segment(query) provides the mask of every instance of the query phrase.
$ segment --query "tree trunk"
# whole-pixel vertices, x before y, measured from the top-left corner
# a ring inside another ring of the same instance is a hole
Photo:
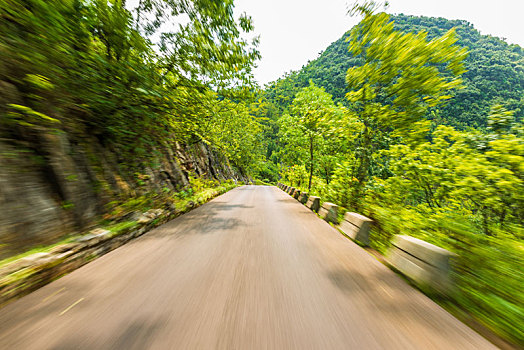
[[[483,219],[483,230],[485,235],[490,236],[491,236],[491,231],[490,233],[489,226],[487,209],[484,205],[481,210],[482,215]]]
[[[308,189],[308,193],[311,193],[312,180],[313,172],[313,163],[314,159],[313,150],[313,137],[311,134],[310,139],[310,169],[309,180]]]

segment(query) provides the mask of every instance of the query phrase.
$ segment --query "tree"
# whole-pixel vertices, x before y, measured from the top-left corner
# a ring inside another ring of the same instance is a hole
[[[260,148],[262,128],[257,119],[250,114],[248,106],[243,102],[236,103],[227,99],[219,101],[214,101],[211,111],[213,114],[210,118],[207,127],[201,130],[204,140],[210,143],[222,151],[222,152],[236,167],[246,170],[252,170],[260,165],[264,156]]]
[[[521,120],[524,116],[524,51],[519,45],[511,45],[501,39],[488,35],[483,35],[469,22],[462,20],[449,20],[441,18],[398,14],[389,16],[396,31],[414,33],[427,32],[427,40],[435,39],[444,36],[450,29],[455,28],[457,44],[468,49],[469,54],[463,61],[466,72],[461,75],[464,88],[451,92],[454,98],[444,105],[439,106],[439,119],[435,121],[432,108],[425,113],[425,118],[432,120],[434,124],[450,125],[462,130],[468,127],[483,128],[487,126],[486,118],[492,105],[503,104],[507,109],[515,111],[515,120]],[[354,56],[348,49],[347,39],[351,36],[350,30],[340,38],[327,47],[320,55],[299,70],[286,75],[266,87],[267,96],[281,109],[288,107],[296,94],[301,88],[306,87],[311,79],[317,86],[324,87],[336,103],[340,102],[349,107],[349,102],[345,97],[348,91],[345,76],[348,68],[361,66],[364,62],[360,55]]]
[[[380,183],[383,187],[380,201],[383,206],[393,206],[397,203],[429,215],[441,213],[460,213],[465,217],[472,218],[479,231],[489,236],[498,230],[505,229],[518,237],[519,229],[508,229],[513,225],[521,223],[524,218],[523,206],[524,180],[522,165],[524,161],[524,139],[516,133],[515,129],[505,135],[487,134],[477,131],[461,132],[447,126],[440,126],[431,134],[431,141],[421,143],[414,147],[400,144],[392,146],[387,152],[391,160],[392,176]],[[497,108],[497,114],[489,117],[494,118],[510,114]]]
[[[252,19],[244,13],[237,20],[234,16],[234,0],[226,0],[222,1],[210,0],[189,1],[185,0],[139,0],[137,7],[133,10],[135,14],[135,25],[146,37],[151,38],[154,34],[160,37],[159,48],[161,53],[159,65],[164,75],[172,75],[172,86],[211,86],[216,90],[239,86],[251,83],[253,62],[261,57],[257,49],[259,39],[256,37],[250,42],[243,37],[244,33],[252,32],[254,28]],[[165,25],[173,22],[179,25]]]
[[[307,163],[309,175],[308,184],[308,191],[311,190],[313,174],[316,169],[319,159],[318,155],[320,150],[325,142],[329,142],[328,136],[336,136],[331,133],[335,119],[340,119],[345,112],[345,108],[335,105],[330,95],[320,88],[311,83],[309,87],[303,88],[296,96],[290,108],[291,113],[283,116],[280,120],[281,129],[280,130],[281,140],[285,143],[284,152],[288,153],[287,158],[294,158],[294,162]]]
[[[415,34],[396,31],[387,13],[373,13],[373,7],[368,4],[357,6],[352,11],[365,17],[352,30],[349,37],[349,49],[352,54],[363,59],[363,65],[350,68],[347,72],[346,79],[350,91],[347,95],[352,110],[358,115],[364,126],[360,139],[358,163],[354,170],[354,176],[358,181],[358,194],[362,195],[365,184],[370,176],[371,162],[373,155],[379,151],[385,138],[396,137],[407,143],[417,143],[424,137],[429,129],[429,122],[422,119],[427,110],[440,104],[450,98],[449,91],[460,86],[461,80],[457,77],[465,71],[462,62],[467,55],[466,50],[454,45],[456,39],[453,30],[436,39],[428,40],[425,31]]]
[[[10,0],[0,2],[0,80],[12,84],[21,94],[21,101],[6,101],[55,119],[95,136],[105,145],[111,144],[133,156],[126,158],[139,162],[150,154],[149,150],[174,137],[182,143],[206,138],[198,134],[209,122],[209,109],[203,108],[229,95],[243,96],[250,85],[253,62],[258,58],[257,41],[248,41],[243,37],[254,28],[247,15],[234,16],[233,1],[139,0],[136,9],[130,9],[124,0]],[[28,134],[18,128],[6,131],[18,139]],[[180,25],[162,26],[177,16],[184,19]],[[152,43],[153,34],[160,39],[158,43]],[[8,113],[18,113],[11,107]]]

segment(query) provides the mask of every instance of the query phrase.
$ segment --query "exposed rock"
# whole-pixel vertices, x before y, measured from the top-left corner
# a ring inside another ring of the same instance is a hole
[[[62,244],[45,253],[36,253],[24,258],[19,259],[0,269],[0,307],[11,300],[22,296],[52,281],[61,276],[78,268],[92,260],[115,249],[136,237],[140,236],[149,230],[162,224],[173,218],[175,214],[169,213],[162,209],[151,209],[141,216],[151,220],[158,219],[153,222],[143,223],[140,228],[115,236],[111,235],[111,231],[100,229],[91,230],[89,234],[78,238],[75,243]],[[216,195],[221,194],[217,191]]]
[[[142,214],[140,211],[132,211],[118,218],[118,222],[127,221],[138,221]]]
[[[39,164],[42,160],[29,150],[11,145],[0,139],[0,253],[0,259],[19,252],[34,246],[51,243],[64,235],[74,230],[74,221],[68,210],[64,208],[63,203],[42,172]]]
[[[21,95],[17,89],[15,85],[9,83],[4,81],[0,81],[0,114],[5,113],[8,107],[8,104],[22,104],[22,99]]]
[[[133,168],[123,171],[120,164],[126,162],[118,151],[108,146],[103,146],[96,137],[89,135],[79,126],[74,126],[74,131],[63,125],[64,130],[53,130],[36,126],[13,135],[9,130],[0,129],[0,259],[22,252],[37,246],[55,243],[66,235],[89,229],[107,210],[106,204],[112,201],[130,198],[153,191],[162,192],[167,189],[177,191],[188,185],[190,174],[218,180],[231,179],[249,182],[248,178],[229,164],[228,160],[203,143],[184,145],[174,142],[155,149],[155,159],[146,161],[147,166],[137,165]],[[0,102],[23,104],[20,95],[14,86],[0,80]],[[124,220],[145,220],[140,213],[131,213]],[[177,211],[175,206],[167,206],[168,211]]]
[[[29,264],[33,264],[37,261],[45,260],[49,258],[51,255],[50,253],[42,252],[38,253],[36,253],[23,258],[21,260]]]
[[[76,243],[68,243],[66,244],[62,244],[57,246],[53,248],[49,251],[52,254],[60,254],[66,252],[76,251],[80,249],[81,249],[81,245]]]
[[[156,218],[163,215],[166,211],[162,209],[150,209],[139,217],[137,221],[139,224],[143,224],[148,223],[152,221]]]
[[[144,215],[140,217],[137,222],[140,224],[145,224],[150,222],[154,219],[152,218]]]

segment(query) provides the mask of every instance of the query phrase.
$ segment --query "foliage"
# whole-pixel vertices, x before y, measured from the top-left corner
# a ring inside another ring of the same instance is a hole
[[[451,92],[453,99],[445,105],[427,110],[425,117],[437,124],[447,124],[462,129],[469,127],[483,128],[487,126],[487,116],[491,107],[496,104],[503,104],[505,108],[515,111],[515,118],[520,121],[524,115],[524,49],[517,45],[509,44],[502,39],[487,35],[483,35],[468,22],[463,20],[450,20],[442,18],[398,14],[389,16],[395,30],[418,35],[425,32],[428,41],[442,36],[453,29],[457,40],[457,45],[468,49],[468,55],[463,62],[465,71],[462,75],[462,89]],[[315,59],[310,61],[299,70],[290,72],[266,87],[265,96],[281,113],[289,106],[300,89],[309,85],[310,80],[332,95],[335,102],[347,105],[346,95],[349,91],[346,81],[346,74],[349,68],[361,66],[364,62],[360,55],[354,56],[349,52],[347,42],[353,31],[349,30],[343,36],[328,47]]]
[[[444,35],[452,29],[457,40],[456,45],[468,49],[468,55],[462,60],[465,71],[461,76],[462,88],[449,90],[446,94],[453,97],[447,103],[428,108],[423,117],[431,121],[431,129],[443,124],[453,126],[460,130],[472,127],[483,128],[487,127],[487,119],[491,106],[499,103],[509,110],[513,110],[515,119],[520,121],[524,115],[524,50],[517,45],[511,45],[500,39],[487,35],[481,35],[468,21],[458,20],[448,20],[443,18],[421,17],[400,14],[390,16],[389,20],[394,30],[409,33],[416,37],[426,35],[426,41],[431,41]],[[312,82],[332,95],[334,102],[350,107],[346,95],[350,90],[346,82],[346,77],[348,69],[366,64],[361,54],[354,56],[348,49],[347,41],[354,32],[350,30],[330,46],[315,59],[309,62],[298,71],[291,71],[276,81],[267,85],[264,91],[259,92],[258,99],[263,102],[264,108],[256,110],[256,115],[268,118],[272,130],[264,135],[266,142],[265,149],[267,159],[277,165],[282,162],[277,122],[278,116],[289,113],[289,109],[297,93]],[[388,172],[385,168],[372,169],[373,174]],[[387,139],[381,138],[380,143],[389,143]],[[439,64],[435,65],[442,71],[445,67]],[[365,147],[358,150],[365,153]],[[441,78],[451,78],[445,74]]]
[[[412,135],[413,128],[429,108],[439,105],[442,101],[450,98],[448,91],[460,86],[461,80],[456,77],[464,72],[462,61],[466,55],[466,50],[454,45],[456,40],[453,30],[442,36],[429,41],[425,32],[414,34],[397,31],[387,14],[381,13],[367,16],[351,31],[349,38],[349,51],[355,56],[359,55],[364,63],[360,66],[351,68],[347,71],[346,80],[350,90],[346,96],[352,106],[356,105],[360,117],[366,127],[376,124],[377,128],[392,128],[399,134],[405,137]]]
[[[261,142],[262,127],[257,118],[251,115],[249,108],[244,101],[236,103],[226,99],[213,103],[210,110],[213,114],[215,118],[210,118],[209,123],[202,130],[201,134],[206,135],[206,141],[213,145],[218,149],[235,165],[239,168],[247,170],[253,170],[263,162],[264,158],[258,147]]]
[[[126,7],[123,0],[8,0],[0,2],[0,80],[9,83],[19,92],[19,98],[10,97],[8,113],[0,125],[17,124],[16,128],[5,127],[2,133],[14,139],[26,139],[29,131],[56,128],[69,132],[89,134],[97,137],[104,146],[110,145],[126,155],[130,166],[143,162],[152,152],[173,140],[186,143],[205,142],[219,149],[240,167],[256,167],[251,163],[259,161],[257,147],[259,127],[257,121],[249,116],[245,104],[236,105],[239,97],[244,98],[251,85],[253,63],[259,56],[256,39],[250,43],[244,36],[253,30],[252,20],[244,14],[235,19],[232,1],[139,0],[135,9]],[[176,18],[184,18],[178,26],[166,26]],[[161,38],[155,44],[152,38]],[[235,132],[225,133],[232,127]]]
[[[308,185],[308,190],[311,189],[313,173],[317,168],[324,168],[329,176],[330,167],[329,159],[323,155],[324,151],[329,143],[328,139],[332,139],[336,138],[337,127],[346,112],[345,108],[341,106],[336,106],[333,102],[330,95],[326,93],[323,89],[312,84],[308,87],[303,89],[298,93],[291,106],[290,113],[285,115],[279,120],[280,124],[280,138],[283,144],[282,150],[287,160],[292,160],[297,163],[302,164],[307,164],[309,174]]]
[[[317,166],[312,175],[310,194],[371,217],[375,222],[371,234],[371,245],[384,254],[394,234],[409,234],[455,252],[457,256],[453,263],[457,290],[446,302],[472,316],[504,337],[520,344],[524,343],[524,335],[518,325],[523,324],[524,304],[522,264],[524,260],[523,238],[524,204],[524,134],[519,109],[509,111],[506,106],[518,106],[514,99],[500,100],[499,96],[508,96],[512,93],[501,89],[496,92],[497,96],[484,94],[487,78],[481,74],[473,76],[463,70],[474,64],[463,49],[456,45],[453,30],[442,34],[442,28],[451,29],[450,23],[458,24],[456,31],[459,41],[474,30],[464,22],[439,19],[427,19],[439,23],[439,27],[425,34],[406,24],[404,33],[398,31],[397,20],[423,21],[415,17],[395,16],[395,25],[385,13],[367,13],[362,22],[344,37],[350,38],[350,51],[356,56],[346,59],[338,42],[300,72],[291,73],[268,87],[262,96],[269,106],[264,112],[278,110],[283,115],[278,121],[279,131],[274,141],[282,148],[275,151],[284,181],[303,190],[307,188],[307,140],[293,117],[295,101],[310,78],[325,88],[326,94],[333,92],[335,102],[347,97],[346,108],[339,118],[327,118],[322,125],[322,137],[318,137]],[[492,49],[506,52],[505,58],[523,54],[518,47],[509,55],[505,43],[477,35],[479,43],[494,42]],[[472,87],[472,81],[483,89],[474,102],[457,99]],[[325,67],[343,67],[347,70],[347,85]],[[509,73],[508,80],[519,79],[519,70]],[[478,129],[462,129],[465,124],[483,126]],[[330,168],[329,172],[322,171],[321,158]],[[464,74],[464,89],[460,89],[460,74]],[[485,107],[486,101],[493,102],[491,109]],[[494,52],[483,52],[488,56]]]
[[[430,107],[435,107],[450,97],[448,91],[459,86],[461,81],[456,77],[463,72],[462,61],[466,55],[466,51],[454,45],[456,41],[453,31],[448,32],[444,36],[428,41],[425,33],[414,34],[400,32],[395,30],[386,13],[371,14],[367,12],[361,22],[351,31],[349,49],[354,56],[358,55],[362,58],[363,64],[349,69],[346,78],[350,90],[346,96],[352,108],[365,126],[360,136],[360,146],[356,152],[357,164],[351,176],[357,179],[354,196],[361,197],[368,178],[373,175],[371,164],[374,154],[379,151],[386,138],[391,137],[400,137],[408,144],[419,142],[428,130],[428,122],[420,120]]]
[[[285,168],[281,173],[282,177],[292,186],[303,189],[307,192],[306,190],[308,185],[308,181],[309,175],[306,169],[305,165],[299,165],[295,164],[295,165]]]

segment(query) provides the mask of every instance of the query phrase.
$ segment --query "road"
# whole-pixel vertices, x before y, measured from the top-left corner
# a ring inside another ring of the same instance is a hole
[[[295,200],[275,187],[245,186],[233,190],[190,212],[183,215],[0,310],[0,349],[404,349],[490,349],[495,347],[449,314],[386,267]]]

